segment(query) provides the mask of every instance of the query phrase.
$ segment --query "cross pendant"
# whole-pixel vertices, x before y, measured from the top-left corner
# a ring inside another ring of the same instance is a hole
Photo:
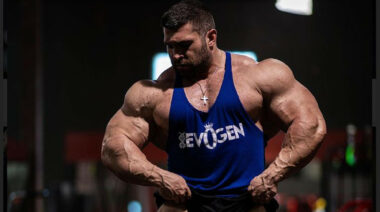
[[[206,97],[205,95],[200,99],[203,100],[205,106],[206,104],[207,106],[208,97]]]

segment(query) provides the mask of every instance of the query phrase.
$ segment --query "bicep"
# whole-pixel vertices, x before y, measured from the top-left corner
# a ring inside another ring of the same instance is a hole
[[[321,114],[317,103],[314,97],[308,89],[294,79],[287,89],[274,95],[271,100],[269,104],[270,111],[276,118],[280,125],[282,130],[286,131],[291,124],[296,121],[301,124],[310,126],[318,124]]]
[[[122,106],[111,119],[107,125],[106,136],[110,137],[114,136],[122,137],[129,141],[133,142],[136,145],[141,149],[148,141],[148,136],[153,133],[151,128],[153,122],[152,119],[152,106],[150,100],[149,89],[146,81],[139,81],[129,88],[125,96],[123,105]]]
[[[149,124],[144,118],[136,116],[129,115],[127,111],[123,111],[123,109],[119,109],[109,122],[106,129],[106,136],[105,136],[108,140],[112,140],[112,138],[123,138],[127,141],[131,141],[132,142],[139,147],[142,148],[147,141],[148,136],[149,132]]]

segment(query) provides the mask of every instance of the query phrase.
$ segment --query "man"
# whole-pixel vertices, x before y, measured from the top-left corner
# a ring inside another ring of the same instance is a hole
[[[156,81],[144,80],[136,82],[126,93],[124,103],[108,123],[102,147],[102,159],[105,165],[124,181],[158,188],[157,200],[159,211],[270,211],[276,209],[275,195],[278,183],[305,165],[311,160],[321,143],[326,131],[324,119],[312,94],[295,79],[290,69],[283,63],[273,58],[257,62],[247,57],[228,53],[223,51],[217,47],[217,33],[212,15],[197,1],[182,1],[172,6],[162,17],[164,39],[172,64]],[[286,132],[281,151],[275,160],[265,169],[264,151],[266,141],[280,130]],[[160,168],[149,162],[141,150],[150,141],[168,153],[168,171]]]

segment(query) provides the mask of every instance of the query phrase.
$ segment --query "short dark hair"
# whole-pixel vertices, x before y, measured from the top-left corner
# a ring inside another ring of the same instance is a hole
[[[204,6],[200,1],[196,0],[183,0],[173,5],[165,12],[161,18],[161,26],[171,30],[178,30],[179,28],[187,23],[193,24],[194,30],[198,32],[200,35],[204,35],[208,31],[211,29],[215,29],[215,24],[213,16],[209,10],[209,9]]]

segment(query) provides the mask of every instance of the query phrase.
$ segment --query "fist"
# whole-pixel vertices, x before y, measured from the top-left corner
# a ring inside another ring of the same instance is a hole
[[[254,202],[261,204],[264,204],[269,202],[277,193],[277,186],[275,183],[271,182],[261,175],[257,175],[254,179],[251,180],[249,187],[248,185],[248,190],[251,194]]]
[[[161,196],[170,203],[173,204],[182,204],[186,202],[191,196],[191,192],[184,178],[176,174],[172,173],[170,175],[166,176],[163,180],[163,184],[159,189],[158,191]]]

